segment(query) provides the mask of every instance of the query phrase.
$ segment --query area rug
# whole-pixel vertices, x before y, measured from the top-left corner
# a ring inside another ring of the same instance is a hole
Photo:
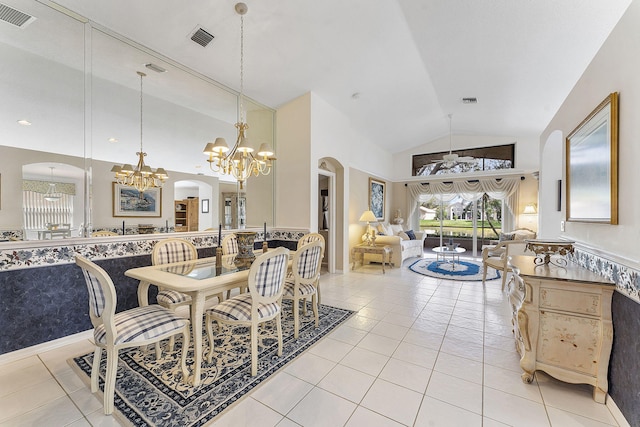
[[[481,281],[483,274],[483,267],[481,262],[471,260],[461,259],[454,264],[449,261],[437,261],[432,258],[428,258],[418,260],[409,266],[409,270],[427,276],[442,279],[464,281]],[[486,280],[493,280],[500,277],[500,273],[493,268],[489,267],[487,274]]]
[[[293,320],[290,301],[283,301],[283,356],[277,357],[277,339],[274,321],[260,325],[258,373],[254,378],[250,374],[250,351],[249,328],[241,326],[223,326],[224,330],[217,334],[214,343],[215,353],[211,364],[203,360],[201,385],[194,387],[183,383],[180,365],[181,340],[177,339],[173,352],[168,352],[165,343],[161,359],[156,360],[153,346],[143,349],[138,348],[120,351],[114,401],[114,415],[128,426],[199,426],[204,425],[236,402],[244,395],[294,359],[351,316],[353,311],[323,305],[319,305],[319,328],[315,329],[312,316],[302,318],[298,340],[293,338]],[[88,386],[90,380],[93,352],[69,360],[70,364]],[[104,372],[107,358],[103,351],[100,374],[100,390],[104,390]],[[193,364],[193,352],[190,350],[187,363],[191,370]],[[203,346],[207,356],[209,347],[206,338]]]

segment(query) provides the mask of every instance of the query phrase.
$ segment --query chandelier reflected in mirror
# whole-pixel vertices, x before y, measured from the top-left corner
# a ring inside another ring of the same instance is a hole
[[[60,193],[57,192],[55,183],[53,180],[53,172],[55,168],[54,167],[50,167],[51,173],[50,171],[51,177],[51,179],[49,183],[49,187],[46,192],[44,196],[44,200],[48,202],[53,202],[57,201],[62,197]]]
[[[140,151],[135,154],[139,156],[135,170],[131,164],[114,165],[110,171],[115,173],[115,178],[117,183],[133,187],[139,191],[141,198],[145,190],[155,187],[162,187],[164,183],[168,178],[168,175],[164,168],[158,168],[154,171],[151,167],[145,164],[144,157],[148,154],[143,151],[143,78],[146,74],[137,70],[137,73],[140,77]]]
[[[261,144],[259,149],[254,156],[254,150],[246,136],[246,132],[249,127],[245,121],[243,104],[244,96],[243,90],[244,70],[244,16],[249,9],[245,3],[236,3],[235,10],[240,17],[241,24],[240,29],[240,93],[239,97],[240,107],[239,122],[235,124],[237,131],[237,138],[234,146],[230,149],[225,139],[221,137],[216,138],[214,142],[207,143],[203,153],[209,157],[207,161],[212,171],[220,174],[233,176],[239,183],[240,189],[244,189],[244,182],[251,176],[268,175],[271,171],[272,163],[276,158],[272,147],[267,143]]]

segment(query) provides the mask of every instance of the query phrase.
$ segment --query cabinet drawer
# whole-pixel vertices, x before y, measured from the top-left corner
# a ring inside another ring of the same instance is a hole
[[[540,290],[540,308],[558,310],[599,317],[601,313],[601,294],[585,292],[542,287]]]
[[[600,320],[591,318],[574,316],[551,312],[540,311],[540,324],[536,361],[553,365],[581,373],[595,376],[598,371],[598,363],[602,342],[602,328]]]

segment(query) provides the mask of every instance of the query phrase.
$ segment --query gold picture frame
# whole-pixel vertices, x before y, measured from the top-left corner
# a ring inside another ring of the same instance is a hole
[[[618,224],[618,93],[614,92],[608,95],[566,138],[566,213],[567,221]]]
[[[375,216],[378,221],[384,221],[385,207],[385,182],[378,180],[374,178],[369,178],[369,209],[373,212]]]
[[[120,184],[113,182],[112,190],[113,198],[113,217],[161,217],[162,213],[162,188],[149,188],[141,195],[139,191],[133,187]]]

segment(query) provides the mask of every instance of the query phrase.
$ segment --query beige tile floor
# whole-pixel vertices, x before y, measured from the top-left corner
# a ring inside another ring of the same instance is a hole
[[[383,276],[379,266],[371,265],[343,275],[322,275],[322,303],[357,310],[357,314],[300,357],[248,395],[214,422],[215,426],[397,426],[595,426],[618,425],[607,407],[591,400],[591,386],[562,383],[540,372],[532,385],[523,384],[512,338],[508,304],[497,281],[488,282],[484,289],[480,282],[460,282],[428,278],[408,271],[409,260],[403,268],[390,269]],[[92,349],[89,340],[82,341],[0,366],[0,426],[118,426],[113,417],[103,415],[101,403],[71,370],[66,359]]]

